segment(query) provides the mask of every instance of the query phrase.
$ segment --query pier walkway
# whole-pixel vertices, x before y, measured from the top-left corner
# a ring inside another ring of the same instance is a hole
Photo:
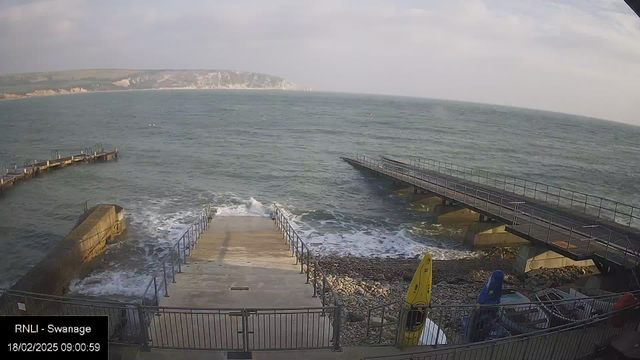
[[[320,297],[314,297],[314,289],[283,237],[283,232],[276,227],[271,219],[262,217],[216,217],[202,233],[196,245],[181,267],[181,272],[175,274],[175,282],[168,284],[168,296],[161,298],[157,312],[148,329],[150,348],[212,349],[240,351],[317,348],[331,348],[333,343],[332,312],[335,308],[322,306]]]
[[[626,226],[616,221],[592,215],[586,211],[582,213],[540,200],[536,190],[532,198],[527,197],[526,184],[523,195],[514,194],[515,191],[489,186],[436,170],[422,162],[403,162],[387,158],[375,159],[361,154],[355,158],[342,158],[355,167],[362,168],[414,187],[416,191],[431,193],[454,204],[462,206],[505,225],[507,231],[529,241],[535,245],[547,248],[574,260],[592,259],[599,267],[612,268],[633,269],[640,263],[640,230],[632,226]],[[633,225],[636,218],[632,207],[628,217],[628,224]],[[515,181],[509,188],[513,189],[518,185]]]
[[[117,148],[111,151],[106,151],[102,149],[95,151],[91,149],[85,149],[78,154],[65,157],[61,157],[57,151],[52,151],[51,156],[51,160],[27,160],[21,168],[14,164],[11,169],[4,166],[0,167],[0,193],[4,192],[6,188],[16,185],[17,182],[37,176],[44,171],[61,168],[81,162],[107,161],[118,158],[118,152]]]

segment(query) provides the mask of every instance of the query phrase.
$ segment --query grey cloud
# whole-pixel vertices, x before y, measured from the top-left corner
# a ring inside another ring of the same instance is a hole
[[[569,112],[640,124],[632,107],[640,88],[636,80],[640,74],[640,20],[620,1],[562,1],[455,0],[355,1],[327,0],[313,3],[293,0],[265,1],[126,1],[105,2],[73,0],[4,3],[0,8],[0,73],[103,67],[146,68],[226,68],[271,73],[319,90],[381,93],[471,100]]]

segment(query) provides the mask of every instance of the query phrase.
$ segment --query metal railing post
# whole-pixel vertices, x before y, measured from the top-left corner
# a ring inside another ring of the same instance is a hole
[[[294,247],[295,257],[295,264],[297,265],[299,261],[299,255],[298,257],[299,251],[299,241],[300,241],[299,237],[296,236]]]
[[[175,271],[174,256],[174,252],[173,248],[171,248],[170,253],[171,260],[172,278],[172,283],[174,283],[176,282],[175,277]]]
[[[530,225],[528,233],[528,235],[532,235],[531,234],[533,222],[533,214],[534,212],[532,208],[530,211]]]
[[[156,277],[154,274],[153,281],[154,287],[154,291],[155,305],[158,306],[159,304],[158,293],[157,286],[157,282]]]
[[[570,244],[572,237],[575,224],[574,226],[573,223],[570,229],[569,238],[567,245],[566,250],[569,250]]]
[[[326,297],[326,278],[323,274],[322,283],[322,293],[321,302],[323,306],[323,308],[326,304],[325,295]]]
[[[570,209],[572,209],[575,195],[575,193],[576,192],[572,191],[572,195],[570,205]]]
[[[181,267],[182,261],[181,255],[180,252],[180,243],[178,240],[177,247],[177,252],[176,252],[178,263],[178,273],[182,273]]]
[[[187,256],[186,243],[184,235],[182,238],[183,242],[183,247],[184,259],[183,263],[186,264],[187,264]]]
[[[298,255],[300,259],[299,261],[300,263],[300,274],[303,274],[304,270],[303,268],[304,264],[304,244],[298,237],[299,241],[301,244]]]
[[[545,202],[548,202],[549,188],[549,186],[545,184],[546,188],[545,195]]]
[[[485,210],[488,211],[489,202],[490,198],[490,195],[488,191],[487,194],[487,195]]]
[[[296,243],[295,245],[294,240],[291,236],[291,227],[288,221],[288,219],[286,223],[288,227],[287,236],[288,237],[291,250],[291,256],[294,257],[295,255],[296,247]],[[296,265],[297,263],[297,257],[296,259]]]
[[[165,291],[164,297],[169,297],[167,280],[166,275],[166,266],[165,261],[162,261],[163,267],[163,280]]]
[[[310,251],[308,247],[307,248],[307,263],[306,280],[306,284],[309,284],[310,274],[309,275],[310,270],[309,265],[310,267]]]
[[[141,306],[137,306],[138,318],[139,325],[140,329],[140,342],[142,350],[146,352],[150,351],[147,330],[147,322],[144,313],[144,308]]]
[[[340,351],[341,347],[340,344],[341,322],[341,306],[338,302],[337,298],[334,298],[334,317],[333,321],[334,321],[333,327],[334,335],[334,344],[333,351]]]
[[[317,297],[317,263],[318,262],[314,261],[314,266],[313,271],[314,275],[313,278],[313,296],[311,297]]]

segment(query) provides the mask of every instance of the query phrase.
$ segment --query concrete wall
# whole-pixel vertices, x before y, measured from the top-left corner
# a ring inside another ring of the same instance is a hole
[[[449,205],[441,204],[434,206],[432,213],[436,218],[436,222],[439,224],[446,224],[469,225],[479,220],[479,214],[469,209],[462,206],[456,205]]]
[[[517,257],[513,264],[513,268],[519,273],[525,273],[531,270],[541,268],[556,268],[568,266],[595,266],[592,260],[575,261],[557,253],[546,249],[532,246],[521,246]]]
[[[396,194],[410,194],[415,192],[415,190],[414,186],[409,184],[403,183],[396,181],[395,181],[391,184],[390,189],[391,191]]]
[[[107,242],[123,232],[125,228],[124,209],[116,205],[97,205],[84,214],[78,223],[64,239],[46,255],[44,259],[33,268],[13,286],[11,290],[17,290],[38,293],[58,295],[63,295],[67,292],[70,281],[87,271],[91,260],[104,251]]]
[[[505,225],[503,224],[491,221],[478,221],[471,224],[468,229],[464,241],[464,246],[473,250],[492,248],[496,246],[517,246],[530,244],[528,241],[505,231]]]
[[[443,204],[443,200],[439,197],[434,194],[430,193],[412,193],[410,196],[410,202],[412,207],[420,211],[433,212],[436,206]]]

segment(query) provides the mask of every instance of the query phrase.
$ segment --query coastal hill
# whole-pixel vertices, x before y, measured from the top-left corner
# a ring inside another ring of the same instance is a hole
[[[80,70],[0,75],[0,99],[16,98],[86,92],[137,89],[259,89],[286,90],[305,90],[301,86],[287,81],[280,77],[250,72],[227,70],[175,70],[171,69],[159,70],[121,69],[90,69]]]

